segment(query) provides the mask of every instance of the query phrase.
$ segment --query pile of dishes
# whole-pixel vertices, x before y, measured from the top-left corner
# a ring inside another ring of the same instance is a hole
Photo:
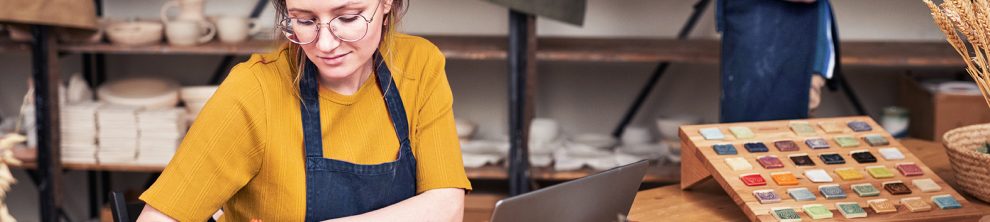
[[[667,143],[659,142],[653,142],[652,136],[650,130],[644,127],[627,127],[620,138],[621,144],[616,150],[616,158],[617,164],[622,165],[628,164],[647,159],[657,159],[666,158],[669,154],[669,146]]]
[[[563,147],[566,139],[562,132],[559,123],[552,119],[546,118],[534,118],[530,124],[530,129],[528,146],[530,165],[536,167],[546,167],[551,165],[554,162],[553,153]]]
[[[679,136],[679,130],[680,126],[697,124],[701,122],[700,118],[689,116],[677,116],[675,117],[666,117],[657,119],[656,122],[661,138],[661,143],[665,145],[669,148],[669,154],[666,159],[679,164],[680,160],[681,142]]]
[[[601,134],[581,134],[571,138],[570,140],[566,141],[562,149],[556,150],[553,155],[555,161],[554,165],[554,169],[559,171],[576,170],[587,166],[593,169],[602,170],[613,168],[618,164],[614,155],[613,148],[617,145],[618,141],[609,135]]]
[[[97,121],[99,129],[99,148],[97,154],[98,163],[129,163],[134,161],[137,153],[138,130],[136,114],[140,107],[110,104],[103,106],[97,110]]]
[[[96,163],[97,141],[97,134],[98,130],[96,122],[96,113],[102,104],[92,101],[87,102],[73,103],[66,104],[61,110],[60,116],[61,120],[61,135],[62,149],[61,158],[63,162],[74,163]]]
[[[185,115],[185,110],[178,108],[169,108],[167,109],[160,109],[139,111],[137,114],[137,119],[139,134],[139,140],[137,146],[137,157],[136,162],[140,164],[165,165],[171,160],[187,129]]]
[[[478,126],[472,122],[459,119],[455,121],[462,153],[462,159],[465,167],[474,168],[495,164],[507,157],[509,145],[507,140],[483,140],[473,138]]]

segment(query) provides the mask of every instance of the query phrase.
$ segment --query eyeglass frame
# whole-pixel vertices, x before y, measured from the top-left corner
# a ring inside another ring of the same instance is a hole
[[[305,43],[298,43],[293,41],[287,36],[289,35],[288,30],[292,25],[288,25],[291,19],[298,19],[287,16],[284,17],[279,24],[278,27],[282,32],[284,37],[290,41],[296,44],[303,45],[310,44],[318,41],[320,37],[321,30],[324,25],[328,27],[328,31],[330,31],[333,36],[338,39],[345,42],[356,42],[361,40],[368,35],[366,34],[370,28],[370,23],[373,22],[374,16],[377,15],[377,11],[381,4],[381,0],[379,0],[372,14],[370,19],[359,13],[357,14],[346,14],[337,16],[330,20],[326,22],[319,22],[318,17],[316,20],[316,35],[312,41]],[[346,16],[358,16],[366,22],[366,29],[361,37],[354,40],[346,40],[337,35],[333,30],[331,23],[337,19]]]

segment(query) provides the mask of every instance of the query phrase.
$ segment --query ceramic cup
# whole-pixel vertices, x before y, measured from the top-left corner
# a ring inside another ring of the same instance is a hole
[[[176,20],[174,21],[170,21],[165,24],[166,36],[170,44],[180,46],[189,46],[204,43],[210,41],[216,33],[215,27],[210,23],[205,21],[181,20]]]
[[[226,43],[237,43],[245,41],[248,37],[257,33],[261,30],[256,19],[250,19],[246,17],[238,16],[222,16],[215,19],[218,31],[218,36],[221,42]]]

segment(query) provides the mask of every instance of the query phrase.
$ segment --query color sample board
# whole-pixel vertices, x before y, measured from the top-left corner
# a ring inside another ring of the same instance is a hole
[[[804,208],[813,209],[820,205],[831,211],[833,216],[824,220],[845,221],[887,221],[955,219],[985,214],[981,208],[974,207],[905,148],[879,125],[867,116],[830,118],[699,125],[681,126],[680,131],[682,145],[681,188],[686,189],[708,178],[714,178],[752,221],[779,221],[780,215],[774,215],[771,209],[792,209],[805,221],[815,221]],[[731,144],[738,148],[748,143],[763,143],[770,147],[767,152],[750,152],[745,149],[738,149],[736,154],[720,155],[715,152],[714,145]],[[900,202],[905,198],[919,198],[931,206],[931,210],[913,212]],[[896,207],[896,213],[881,208],[882,213],[877,213],[867,201],[885,198]],[[805,188],[815,195],[815,200],[796,201],[787,191],[795,188]],[[853,217],[851,212],[843,212],[837,207],[837,203],[850,210],[849,203],[858,203],[866,212],[866,217]],[[764,168],[758,159],[767,156],[777,156],[783,164],[783,168]],[[730,132],[729,127],[747,127],[754,134],[752,138],[738,139]],[[881,194],[862,196],[851,185],[871,184]],[[699,133],[701,128],[722,130],[723,139],[707,139]],[[884,167],[894,176],[877,178],[865,169],[879,166]],[[725,159],[744,159],[752,168],[731,168]],[[782,184],[773,179],[788,171],[797,178],[796,186],[792,181]],[[932,197],[944,197],[951,196],[961,207],[955,209],[953,204],[939,205]],[[903,154],[903,158],[886,158],[877,150],[881,149],[895,149]],[[807,155],[815,165],[798,165],[788,156]],[[827,141],[828,148],[810,149],[806,140]],[[866,150],[876,158],[875,162],[863,161],[860,153],[855,159],[852,154]],[[799,149],[778,149],[775,145],[781,141],[793,141]],[[804,171],[812,171],[811,175],[822,181],[820,171],[826,172],[831,181],[812,182]],[[849,140],[842,146],[836,142],[836,137],[853,138],[859,141],[854,147]],[[875,143],[878,136],[885,138],[888,143],[884,146]],[[767,182],[763,185],[751,181],[760,180],[753,175],[759,175]],[[794,132],[795,125],[805,130],[799,133]],[[814,134],[807,132],[805,126],[812,126]],[[916,186],[914,180],[928,187],[923,188]],[[871,144],[864,139],[868,136],[875,141]],[[823,186],[829,194],[827,199],[822,191]],[[765,197],[775,197],[781,199],[768,201]],[[835,153],[845,161],[836,161]],[[929,180],[941,189],[933,189]],[[902,185],[906,186],[910,192],[905,194]],[[822,211],[814,215],[823,219]],[[842,190],[834,190],[836,184]],[[826,132],[822,125],[829,126]],[[899,169],[908,169],[907,174]],[[769,189],[775,194],[766,194]],[[906,168],[903,164],[913,164]],[[889,188],[885,190],[885,182]]]

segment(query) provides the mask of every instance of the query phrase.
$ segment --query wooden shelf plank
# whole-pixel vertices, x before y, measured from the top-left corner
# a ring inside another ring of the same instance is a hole
[[[0,40],[0,52],[30,52],[30,46],[28,43],[20,42],[16,42],[9,40]]]
[[[142,46],[124,46],[107,43],[91,44],[60,44],[58,49],[62,52],[79,53],[97,53],[120,54],[177,54],[200,55],[249,55],[255,53],[266,53],[277,47],[273,41],[253,40],[237,44],[226,44],[215,41],[195,46],[174,46],[166,44],[161,44]]]
[[[672,39],[614,38],[581,38],[543,37],[538,40],[537,59],[544,61],[602,62],[660,62],[664,61],[678,63],[715,64],[719,62],[720,42],[714,39],[676,40]],[[868,42],[859,41],[841,43],[843,65],[884,66],[902,67],[907,66],[963,66],[962,60],[948,44],[940,41],[930,42]],[[60,44],[60,51],[78,53],[143,54],[246,55],[271,51],[276,45],[271,41],[253,40],[238,44],[226,44],[214,42],[196,46],[171,46],[166,44],[132,47],[113,45],[108,43],[94,44]],[[507,39],[503,36],[423,36],[438,46],[448,59],[465,60],[502,60],[506,59]],[[4,47],[0,43],[0,51]]]

